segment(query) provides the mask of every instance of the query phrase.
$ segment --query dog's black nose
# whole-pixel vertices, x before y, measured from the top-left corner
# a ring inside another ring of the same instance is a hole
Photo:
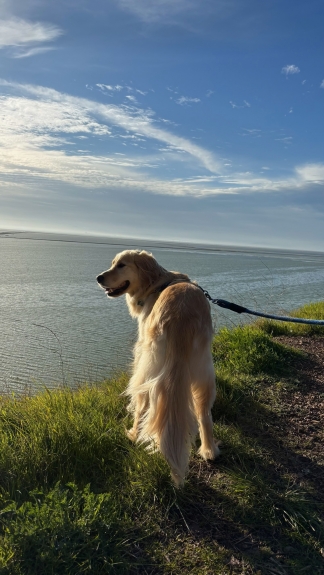
[[[103,284],[104,280],[104,275],[98,275],[96,279],[98,280],[96,281],[100,284]]]

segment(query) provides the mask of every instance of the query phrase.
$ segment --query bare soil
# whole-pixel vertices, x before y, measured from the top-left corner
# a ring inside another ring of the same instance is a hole
[[[271,406],[265,405],[263,413],[261,405],[259,417],[248,419],[238,417],[237,422],[244,434],[258,441],[269,455],[272,462],[267,468],[267,475],[273,486],[277,485],[279,493],[283,478],[288,478],[291,489],[312,494],[314,503],[322,507],[324,494],[324,336],[279,336],[274,340],[301,352],[300,356],[296,357],[289,362],[289,371],[292,375],[279,382],[271,400]],[[233,554],[228,565],[233,575],[294,575],[301,573],[324,574],[324,548],[320,548],[319,555],[323,557],[323,568],[313,565],[311,559],[305,559],[306,566],[295,569],[292,565],[300,551],[297,541],[291,542],[282,537],[282,532],[266,524],[262,525],[238,526],[222,515],[220,507],[215,512],[214,521],[202,526],[202,520],[198,519],[200,503],[196,502],[195,517],[191,516],[188,508],[186,517],[191,531],[201,538],[209,539],[222,546]],[[208,516],[211,498],[208,498],[207,487],[210,475],[217,476],[218,460],[214,463],[204,464],[202,474],[205,486],[200,483],[200,492],[206,490],[207,508],[200,511]],[[193,470],[191,481],[200,474],[198,467]]]
[[[281,430],[278,428],[278,433],[281,437],[282,447],[287,446],[290,453],[295,452],[295,461],[290,461],[290,468],[296,467],[296,482],[301,484],[305,481],[313,484],[314,490],[324,495],[324,338],[306,336],[296,337],[279,336],[276,340],[287,346],[291,347],[303,352],[304,357],[296,360],[295,365],[297,372],[297,386],[283,391],[281,398],[281,409],[280,418]]]

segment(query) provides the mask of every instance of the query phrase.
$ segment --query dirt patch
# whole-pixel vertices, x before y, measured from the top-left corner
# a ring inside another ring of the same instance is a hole
[[[256,471],[268,479],[269,497],[277,518],[275,522],[259,516],[257,500],[247,514],[229,517],[226,497],[221,488],[221,483],[226,481],[230,457],[226,453],[225,444],[223,459],[208,463],[196,459],[191,468],[190,477],[191,484],[196,486],[196,502],[183,509],[191,533],[198,539],[215,543],[232,555],[227,565],[233,575],[295,575],[299,573],[324,573],[319,565],[324,557],[324,548],[322,544],[312,557],[310,551],[313,543],[307,548],[296,535],[299,529],[303,531],[304,518],[299,515],[298,498],[305,498],[323,520],[324,466],[324,337],[304,336],[292,337],[278,336],[275,341],[303,353],[289,358],[287,373],[278,382],[261,376],[259,383],[261,392],[254,417],[246,417],[246,411],[236,413],[235,423],[242,432],[243,437],[248,437],[261,446],[265,455],[263,462],[256,462]],[[287,508],[293,521],[295,512],[300,525],[293,529],[287,528]],[[286,504],[286,489],[297,495]],[[219,480],[219,488],[216,495],[214,489],[208,486],[215,483],[215,478]],[[244,467],[244,458],[236,462],[237,467]],[[309,516],[305,523],[308,530]],[[247,470],[246,475],[253,482]],[[221,465],[226,458],[225,467]]]
[[[296,478],[300,484],[310,481],[318,492],[324,492],[324,400],[324,338],[307,336],[295,337],[280,336],[275,339],[285,345],[303,352],[304,356],[295,360],[295,367],[297,371],[296,385],[284,390],[281,395],[280,428],[278,432],[281,437],[282,447],[286,446],[294,450],[296,457],[295,465],[296,469]],[[290,466],[295,462],[290,461]]]

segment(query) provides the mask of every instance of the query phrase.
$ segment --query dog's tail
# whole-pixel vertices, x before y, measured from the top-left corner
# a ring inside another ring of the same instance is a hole
[[[140,391],[149,393],[149,407],[141,422],[138,440],[145,442],[152,441],[161,452],[171,467],[171,473],[174,483],[178,486],[183,483],[188,466],[191,444],[197,433],[197,422],[194,412],[189,365],[188,351],[191,347],[188,342],[193,335],[188,333],[179,335],[171,334],[166,334],[166,339],[160,343],[164,346],[165,359],[163,366],[157,376],[145,382]]]

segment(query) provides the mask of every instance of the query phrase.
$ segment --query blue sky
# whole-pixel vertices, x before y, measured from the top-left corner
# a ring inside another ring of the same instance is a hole
[[[320,0],[273,0],[267,3],[256,0],[48,0],[0,0],[0,228],[38,230],[224,244],[324,250],[324,139],[324,3]]]

